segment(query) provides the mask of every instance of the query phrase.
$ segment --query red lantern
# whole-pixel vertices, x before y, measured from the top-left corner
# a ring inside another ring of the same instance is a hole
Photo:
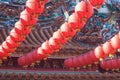
[[[69,33],[71,29],[71,27],[66,21],[65,23],[61,25],[60,29],[62,34],[67,38],[69,37]]]
[[[87,65],[92,64],[94,63],[90,53],[92,52],[89,52],[85,54],[85,58],[87,61],[86,60]]]
[[[111,54],[109,53],[113,50],[113,46],[112,48],[110,41],[108,41],[104,43],[103,46],[103,50],[106,55]]]
[[[89,0],[89,2],[90,2],[92,6],[99,8],[100,8],[100,7],[104,2],[106,0]]]
[[[71,28],[75,29],[79,29],[83,28],[83,27],[85,23],[81,20],[80,19],[77,14],[78,13],[74,13],[69,17],[68,22],[71,26]]]
[[[22,21],[18,21],[15,23],[15,27],[14,27],[17,33],[20,34],[22,33],[23,35],[24,29],[25,26],[20,22]]]
[[[72,37],[76,34],[76,30],[75,30],[71,28],[68,36],[71,37]]]
[[[87,21],[85,20],[89,18],[92,16],[93,10],[92,6],[89,2],[85,1],[82,1],[78,3],[75,8],[75,12],[77,12],[79,17],[82,19],[80,20],[86,19],[83,21]],[[82,14],[82,15],[81,16],[81,14]]]
[[[99,58],[96,57],[94,51],[95,50],[91,50],[89,53],[91,60],[92,58],[93,63],[100,60],[99,59]]]
[[[62,33],[60,29],[58,29],[55,33],[54,31],[53,37],[56,42],[61,45],[61,44],[65,44],[66,43],[66,39]]]
[[[24,56],[19,58],[18,59],[18,64],[21,66],[25,66],[26,64],[26,57]]]
[[[24,28],[28,27],[31,28],[31,26],[35,25],[37,22],[37,17],[36,19],[33,15],[29,14],[27,10],[26,9],[20,13],[20,20],[23,25],[27,27],[24,27]]]
[[[118,35],[115,35],[115,36],[111,38],[111,44],[114,49],[118,49],[120,46],[120,40]]]
[[[6,41],[7,45],[11,48],[15,48],[19,46],[19,44],[12,40],[13,39],[9,36],[7,36]]]
[[[47,41],[45,41],[41,46],[42,49],[44,50],[45,54],[49,54],[53,53],[54,50],[49,46],[49,42]]]
[[[23,36],[20,34],[19,34],[14,30],[16,29],[12,29],[10,32],[10,37],[11,37],[13,41],[20,42],[24,40],[25,36]]]
[[[26,8],[29,13],[37,17],[39,13],[40,14],[43,13],[44,7],[45,6],[40,5],[40,3],[36,0],[28,0],[26,3]]]
[[[115,54],[116,50],[117,49],[112,48],[114,49],[112,49],[110,54]]]
[[[117,59],[112,59],[111,61],[111,65],[113,69],[117,69],[118,68],[118,64]]]
[[[5,40],[2,44],[2,47],[5,52],[7,58],[8,54],[9,53],[10,53],[14,52],[14,48],[10,48],[7,44]]]
[[[64,35],[64,37],[69,38],[69,37],[73,37],[75,34],[76,32],[77,31],[71,28],[73,27],[66,22],[63,24],[62,25],[60,28],[60,32],[61,30],[62,35]]]
[[[65,60],[65,63],[64,63],[66,67],[70,68],[74,67],[73,62],[73,58],[67,58],[69,59]]]
[[[86,66],[85,65],[83,61],[83,55],[81,55],[76,58],[78,58],[78,62],[80,67],[82,66]]]
[[[47,56],[44,51],[40,46],[37,50],[38,57],[42,59],[42,58],[46,58]]]
[[[96,57],[100,59],[104,58],[104,54],[105,55],[103,51],[102,46],[99,46],[95,48],[94,53]]]
[[[75,67],[79,67],[79,65],[80,65],[78,61],[78,57],[74,57],[73,60],[73,66]]]
[[[31,30],[29,26],[25,26],[20,22],[22,21],[19,21],[15,23],[15,30],[17,33],[22,35],[25,36],[30,33]]]
[[[56,42],[59,44],[63,36],[62,35],[60,32],[59,28],[57,31],[53,33],[53,38],[55,41]]]
[[[38,58],[37,50],[36,50],[32,51],[31,55],[32,53],[33,62],[35,62],[39,59]]]
[[[100,61],[100,65],[102,69],[106,69],[107,68],[105,62],[106,61],[102,61],[101,63]]]
[[[119,65],[117,65],[119,69],[120,67],[120,58],[117,59],[117,64]]]
[[[0,48],[0,62],[4,57],[4,56],[6,53],[3,49],[1,45]]]
[[[26,65],[30,65],[35,63],[36,62],[38,58],[37,59],[37,54],[36,50],[34,50],[32,51],[26,55],[25,54],[26,58]]]
[[[107,60],[106,63],[107,65],[105,66],[109,69],[113,69],[114,62],[113,64],[112,60]]]
[[[54,39],[52,36],[49,40],[49,45],[52,49],[53,47],[53,50],[58,50],[60,47]]]

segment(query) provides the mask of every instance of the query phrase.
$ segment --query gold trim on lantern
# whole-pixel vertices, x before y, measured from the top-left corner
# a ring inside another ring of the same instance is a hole
[[[2,64],[2,60],[0,60],[0,64]]]
[[[103,58],[98,59],[102,62],[103,60]]]
[[[80,70],[80,67],[77,67],[77,70]]]
[[[80,32],[82,30],[78,29],[77,28],[76,32]]]
[[[117,49],[118,52],[120,52],[120,49]]]
[[[109,54],[109,56],[111,59],[115,57],[114,56],[113,54]]]
[[[82,18],[82,21],[87,22],[87,20],[88,20],[86,16]]]
[[[37,64],[41,63],[39,62],[41,61],[36,61]]]
[[[73,66],[72,68],[71,66],[70,70],[74,70]]]
[[[95,62],[93,63],[97,65],[98,63],[99,62]]]
[[[42,59],[46,61],[48,59],[46,58]]]
[[[92,67],[91,63],[90,65],[89,63],[88,67]]]
[[[86,68],[86,66],[83,66],[83,68]]]
[[[99,5],[94,6],[98,9],[102,6],[100,5]]]

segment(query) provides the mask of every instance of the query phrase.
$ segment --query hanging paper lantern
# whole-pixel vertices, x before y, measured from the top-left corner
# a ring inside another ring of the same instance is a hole
[[[118,49],[120,46],[120,40],[118,35],[115,35],[115,36],[111,38],[111,44],[114,49]]]
[[[39,59],[38,58],[37,50],[36,50],[32,51],[31,55],[32,53],[33,62],[35,62]]]
[[[5,52],[4,54],[7,56],[5,57],[7,57],[9,53],[10,53],[10,54],[14,52],[14,48],[10,48],[7,44],[5,40],[2,44],[2,47]]]
[[[90,65],[94,63],[92,58],[90,54],[90,52],[88,52],[84,55],[86,56],[84,57],[86,61],[86,63],[88,66],[92,66]]]
[[[23,35],[21,36],[25,36],[30,33],[31,30],[29,26],[24,26],[21,21],[19,21],[15,23],[15,30],[17,33]]]
[[[18,64],[21,66],[25,66],[26,64],[25,60],[26,62],[26,58],[27,57],[23,56],[19,58],[18,59]]]
[[[64,63],[66,67],[71,68],[73,68],[74,67],[73,62],[73,58],[68,58],[66,62],[65,60],[65,63]]]
[[[15,27],[14,27],[17,33],[20,34],[22,33],[23,35],[24,29],[25,26],[20,22],[22,21],[18,21],[15,23]]]
[[[78,62],[80,67],[85,65],[83,61],[83,55],[81,55],[76,58],[78,58]]]
[[[63,36],[62,35],[60,31],[60,29],[57,30],[57,31],[53,33],[53,38],[55,41],[56,42],[59,44]]]
[[[46,55],[44,51],[40,46],[37,50],[38,57],[42,59],[42,58],[46,58],[47,57],[47,53]]]
[[[106,55],[109,55],[113,49],[112,45],[111,45],[110,41],[108,41],[104,43],[103,46],[103,50]]]
[[[75,8],[75,12],[77,12],[79,17],[82,18],[80,19],[85,21],[92,16],[93,12],[93,10],[92,6],[89,2],[85,1],[82,1],[78,3]]]
[[[120,67],[120,58],[117,59],[117,64],[119,65],[117,65],[119,69]]]
[[[43,13],[44,7],[45,6],[40,5],[40,3],[36,0],[30,0],[26,1],[26,8],[28,12],[36,17],[38,17],[38,13],[39,14]]]
[[[49,45],[53,50],[57,50],[61,48],[60,47],[54,39],[52,36],[49,40]]]
[[[74,57],[73,60],[73,66],[75,67],[79,67],[79,65],[80,65],[78,61],[78,57]]]
[[[70,25],[66,22],[63,24],[62,25],[60,28],[61,34],[65,36],[64,37],[68,38],[72,37],[76,34],[76,30],[72,29],[72,26]]]
[[[101,61],[103,62],[100,62],[100,65],[102,69],[106,69],[107,68],[105,64],[105,61]]]
[[[37,22],[37,18],[36,18],[31,14],[29,14],[29,13],[26,9],[24,10],[20,13],[20,20],[23,25],[27,27],[24,27],[24,28],[28,27],[31,28],[31,26],[35,25]]]
[[[53,37],[56,42],[58,43],[56,44],[62,45],[60,44],[65,44],[67,40],[66,39],[62,33],[60,29],[57,30],[57,31],[53,33]]]
[[[101,6],[105,1],[106,0],[90,0],[88,1],[92,4],[91,5],[97,8],[100,8]]]
[[[11,37],[13,41],[17,42],[21,42],[22,41],[25,39],[25,36],[22,36],[15,31],[15,29],[12,29],[10,32],[10,37]]]
[[[99,46],[95,48],[94,52],[95,56],[101,60],[102,60],[103,57],[104,59],[104,55],[105,55],[103,51],[102,46]]]
[[[1,60],[5,58],[5,53],[6,55],[5,49],[4,51],[1,45],[0,46],[0,64],[2,61]]]
[[[91,60],[92,58],[93,63],[96,62],[100,61],[98,60],[100,59],[96,57],[94,51],[95,50],[91,50],[89,53]]]
[[[44,50],[45,54],[49,54],[53,53],[54,50],[49,46],[49,42],[48,41],[44,41],[46,42],[42,43],[41,48]]]
[[[66,43],[67,42],[67,38],[63,35],[61,31],[60,32],[61,36],[62,35],[61,41],[59,43],[62,45]]]
[[[84,22],[78,17],[77,13],[74,13],[69,17],[68,22],[71,26],[71,28],[75,29],[76,31],[76,29],[80,30],[82,27],[83,29],[83,27],[85,23],[86,22]]]
[[[70,60],[66,59],[65,58],[64,65],[66,67],[68,67],[68,61]]]
[[[26,65],[34,65],[37,60],[37,54],[35,50],[32,51],[26,55],[25,54],[26,58]]]
[[[16,42],[12,40],[11,36],[7,36],[6,41],[7,45],[11,48],[15,48],[19,46],[20,45]]]
[[[118,64],[117,59],[112,59],[111,62],[112,69],[117,69],[118,68]]]
[[[76,30],[75,30],[71,28],[68,36],[71,37],[72,37],[76,34]]]
[[[61,33],[67,38],[69,37],[69,33],[71,29],[71,26],[66,22],[62,24],[60,28]]]

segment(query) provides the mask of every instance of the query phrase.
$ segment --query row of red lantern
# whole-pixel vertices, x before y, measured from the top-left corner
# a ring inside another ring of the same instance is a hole
[[[98,62],[99,60],[98,56],[95,55],[99,52],[95,51],[98,49],[94,49],[96,50],[93,50],[87,53],[73,58],[69,58],[64,61],[64,65],[67,67],[79,67],[89,65],[95,63],[93,62]],[[88,0],[89,2],[89,4],[90,2],[92,6],[87,6],[88,7],[82,6],[81,8],[77,8],[81,6],[77,5],[76,10],[82,10],[83,8],[87,8],[85,9],[89,11],[92,7],[93,6],[94,7],[100,8],[100,7],[104,2],[104,0]],[[83,16],[87,17],[90,17],[92,13],[84,13],[85,15]],[[78,13],[80,17],[82,13],[80,12],[78,12]],[[79,3],[82,4],[86,4],[84,3]],[[87,20],[85,18],[82,19]]]
[[[60,28],[61,29],[59,29],[55,32],[54,32],[52,37],[48,40],[43,43],[42,42],[41,48],[40,46],[37,50],[36,48],[36,53],[37,55],[35,56],[41,56],[39,60],[43,58],[45,58],[52,54],[53,52],[59,50],[62,46],[63,45],[66,43],[67,39],[68,39],[74,36],[76,32],[77,29],[81,29],[84,25],[86,20],[92,16],[92,6],[86,1],[80,1],[82,2],[78,3],[75,9],[75,13],[74,13],[69,17],[68,22],[63,23]],[[18,60],[19,65],[24,66],[28,65],[27,63],[29,59],[23,60],[23,57],[27,58],[26,54],[25,56],[20,57]],[[31,59],[32,58],[32,54],[35,54],[31,52],[27,54],[31,55]],[[26,61],[26,64],[22,65],[21,64],[21,58],[24,64]],[[87,8],[83,8],[85,7],[89,7],[89,8],[90,9],[86,10]],[[32,63],[31,64],[35,62],[34,60],[30,62]],[[37,58],[36,62],[38,60]],[[84,7],[82,7],[83,5]]]
[[[82,55],[75,57],[66,59],[64,62],[65,66],[68,67],[80,67],[90,65],[97,62],[102,58],[103,59],[109,55],[110,54],[115,54],[115,52],[119,47],[120,49],[120,44],[119,46],[120,42],[120,37],[119,39],[120,35],[120,31],[119,33],[115,35],[115,36],[111,38],[112,39],[108,41],[101,46],[96,47],[95,49],[88,52]]]
[[[120,59],[118,58],[114,58],[116,59],[105,60],[101,62],[100,63],[100,67],[105,70],[116,70],[120,68]]]
[[[109,40],[107,41],[103,44],[95,48],[95,54],[97,58],[102,59],[103,59],[109,55],[114,55],[116,51],[116,50],[120,48],[120,44],[119,46],[120,42],[120,38],[119,35],[120,37],[120,32],[114,36]]]
[[[88,0],[91,4],[93,7],[100,8],[101,6],[105,1],[106,0]]]
[[[31,3],[31,0],[28,0],[26,3],[26,8],[25,10],[21,12],[20,16],[20,20],[19,21],[15,23],[15,27],[10,31],[10,34],[2,44],[0,47],[0,60],[7,58],[10,54],[14,52],[19,45],[25,38],[27,34],[29,34],[32,27],[33,26],[35,25],[37,21],[37,17],[34,15],[33,14],[33,13],[38,15],[38,13],[34,12],[33,8],[34,6],[37,7],[35,8],[40,7],[39,9],[42,9],[38,12],[40,12],[39,14],[43,12],[43,7],[41,6],[45,6],[43,5],[38,5],[36,6],[37,5],[32,6],[33,5],[27,5],[27,3]],[[40,2],[37,2],[37,0],[32,0],[33,3],[33,1],[37,4]],[[32,13],[30,11],[31,9]]]
[[[91,66],[93,64],[95,64],[93,63],[97,61],[100,59],[96,58],[96,56],[94,54],[94,50],[92,50],[88,52],[79,56],[74,57],[66,59],[64,62],[64,65],[69,68],[82,67]]]

